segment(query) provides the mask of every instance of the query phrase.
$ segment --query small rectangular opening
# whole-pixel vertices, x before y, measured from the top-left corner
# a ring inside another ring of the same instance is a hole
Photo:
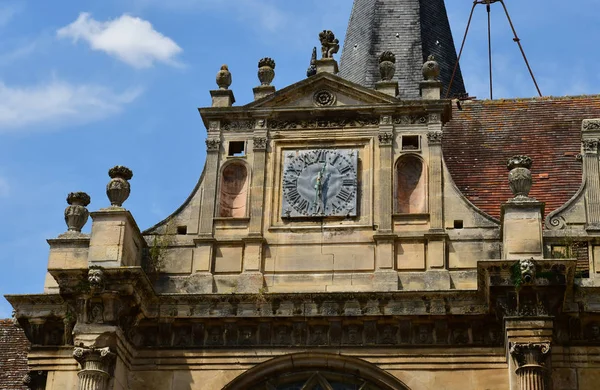
[[[419,140],[419,136],[417,135],[406,135],[402,136],[402,150],[418,150],[420,149]]]
[[[235,157],[244,156],[245,154],[245,142],[243,141],[230,141],[228,145],[228,156],[237,156]]]
[[[454,229],[463,229],[463,220],[454,220]]]
[[[187,226],[178,226],[177,229],[177,234],[182,235],[186,235],[187,233]]]

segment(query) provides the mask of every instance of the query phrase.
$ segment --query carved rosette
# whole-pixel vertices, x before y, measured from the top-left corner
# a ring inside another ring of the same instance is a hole
[[[108,347],[102,348],[98,348],[76,347],[73,352],[73,357],[81,365],[82,369],[78,372],[79,382],[78,390],[103,390],[107,389],[110,376],[111,369],[116,356],[112,353]]]
[[[379,67],[381,79],[383,81],[391,81],[395,75],[396,69],[396,58],[395,54],[389,51],[385,51],[380,55],[379,60]]]
[[[422,71],[425,81],[437,81],[440,74],[440,68],[439,63],[435,61],[435,57],[433,55],[429,55],[428,60],[424,63]]]
[[[584,139],[582,142],[583,150],[585,154],[597,154],[598,152],[598,148],[599,140],[597,139]]]
[[[204,142],[206,142],[207,150],[207,152],[218,152],[220,149],[221,142],[220,139],[208,139]]]
[[[69,232],[75,232],[80,233],[87,221],[89,216],[89,212],[86,207],[91,202],[90,196],[84,192],[74,192],[68,194],[67,199],[68,206],[66,208],[64,212],[65,223],[67,224]]]
[[[22,381],[24,386],[32,390],[44,390],[46,386],[47,376],[47,371],[30,371],[23,377]]]
[[[428,132],[427,136],[428,142],[430,145],[437,144],[441,144],[442,142],[443,136],[443,132],[441,131],[430,131],[432,132]]]
[[[313,100],[316,106],[326,107],[327,106],[331,106],[335,104],[336,100],[336,95],[333,93],[327,90],[323,90],[316,92],[313,97]]]
[[[253,150],[266,150],[267,144],[267,138],[265,137],[254,137],[253,140]]]
[[[259,69],[258,70],[258,76],[259,80],[263,86],[270,86],[275,76],[275,72],[274,70],[276,65],[274,60],[268,57],[265,57],[260,60],[258,64]]]
[[[130,185],[128,181],[133,177],[132,171],[128,168],[124,166],[116,166],[111,168],[108,173],[111,179],[107,185],[106,190],[107,195],[111,203],[111,206],[120,207],[126,201],[130,194]]]
[[[547,365],[547,360],[550,354],[551,347],[550,342],[541,342],[537,343],[513,343],[510,347],[510,353],[517,367],[515,372],[519,378],[520,389],[525,390],[544,390],[548,388],[548,381],[549,371]]]
[[[385,146],[391,146],[393,142],[394,138],[393,134],[389,132],[383,132],[385,133],[380,133],[379,136],[378,135],[380,145]]]
[[[509,185],[513,193],[515,198],[527,198],[531,189],[532,183],[532,177],[530,169],[532,164],[532,159],[527,156],[514,156],[508,160],[507,167],[509,170]]]
[[[227,90],[232,83],[232,77],[227,65],[222,65],[222,66],[216,76],[216,82],[219,88],[223,90]]]

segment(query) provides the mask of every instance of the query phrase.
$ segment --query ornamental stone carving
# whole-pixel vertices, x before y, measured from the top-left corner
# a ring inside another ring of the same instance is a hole
[[[549,356],[551,347],[549,342],[539,342],[537,343],[513,343],[510,347],[510,353],[517,367],[516,372],[519,379],[520,389],[525,390],[544,390],[548,388],[549,371],[547,365],[547,360]]]
[[[204,142],[206,142],[207,150],[209,152],[218,152],[220,149],[221,142],[220,139],[208,139]]]
[[[232,77],[227,65],[222,65],[219,71],[216,76],[216,82],[219,88],[223,90],[228,90],[230,85],[232,84]]]
[[[115,358],[115,354],[111,352],[108,347],[102,348],[98,348],[76,347],[73,352],[73,357],[81,365],[82,369],[78,372],[79,382],[78,390],[106,390],[111,375],[112,367]]]
[[[111,179],[107,185],[106,192],[112,206],[117,207],[121,207],[124,202],[126,201],[130,194],[130,183],[128,182],[133,176],[132,170],[124,166],[116,166],[111,168],[108,173]]]
[[[520,260],[518,264],[519,270],[521,277],[522,284],[526,285],[530,285],[534,283],[536,274],[536,266],[533,259],[526,259],[524,260]]]
[[[379,67],[381,79],[383,81],[391,81],[395,75],[396,67],[395,62],[396,64],[396,58],[395,54],[390,51],[385,51],[380,55],[379,60]]]
[[[394,138],[393,134],[389,132],[384,132],[386,133],[380,133],[379,136],[378,135],[380,145],[391,146],[394,139]]]
[[[271,129],[283,130],[290,129],[311,129],[334,128],[370,127],[377,126],[380,124],[379,117],[357,117],[353,118],[322,119],[298,121],[292,120],[270,120],[268,123],[268,128]]]
[[[44,390],[46,387],[47,375],[47,371],[30,371],[22,378],[23,385],[29,389],[34,390]]]
[[[339,40],[335,38],[335,34],[329,30],[324,30],[319,34],[319,38],[321,46],[322,59],[333,58],[334,53],[335,55],[340,49]]]
[[[507,167],[509,170],[509,185],[514,195],[515,199],[527,199],[532,185],[532,178],[530,169],[532,165],[532,159],[527,156],[514,156],[508,160]]]
[[[598,152],[598,146],[599,140],[597,139],[586,139],[582,140],[583,149],[584,153],[589,154],[597,154]]]
[[[428,132],[427,136],[428,140],[428,142],[430,145],[435,144],[441,144],[443,137],[443,132],[439,131],[431,131],[433,132]]]
[[[317,74],[317,69],[316,65],[317,57],[317,49],[318,48],[314,47],[312,52],[310,64],[308,68],[306,73],[307,77],[311,77]]]
[[[435,57],[433,55],[429,55],[428,60],[424,64],[422,70],[425,81],[437,81],[440,74],[440,68],[439,63],[435,61]]]
[[[258,72],[258,76],[259,80],[263,86],[269,86],[273,80],[275,76],[275,72],[274,70],[276,65],[274,60],[268,57],[266,57],[259,60],[258,67],[259,67]]]
[[[583,122],[582,126],[583,130],[589,131],[594,130],[600,130],[600,119],[584,119]]]
[[[253,149],[256,150],[265,150],[267,146],[267,138],[265,137],[254,137],[253,140]]]
[[[64,212],[65,223],[67,224],[69,232],[73,232],[80,233],[83,227],[86,223],[89,217],[89,213],[86,207],[91,202],[90,196],[84,192],[73,192],[68,194],[67,199],[68,206],[66,208]]]
[[[88,281],[92,292],[100,292],[104,290],[105,283],[105,279],[104,272],[101,268],[90,268],[88,272]]]
[[[323,107],[330,106],[334,105],[336,101],[336,95],[333,93],[327,90],[320,90],[315,93],[313,97],[314,104],[317,106]]]

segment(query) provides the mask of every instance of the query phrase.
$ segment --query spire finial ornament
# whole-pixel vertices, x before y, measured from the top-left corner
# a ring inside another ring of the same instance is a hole
[[[220,89],[224,90],[228,90],[230,85],[232,84],[232,77],[227,65],[222,65],[216,77],[216,82]]]
[[[274,70],[276,65],[274,60],[272,58],[267,57],[260,59],[258,65],[259,69],[258,72],[258,76],[259,80],[263,86],[270,86],[275,76],[275,72]]]
[[[314,47],[312,53],[309,69],[308,67],[307,72],[307,77],[311,77],[317,74],[317,69],[316,65],[317,57],[317,49],[318,48]]]
[[[379,68],[381,77],[381,81],[391,81],[395,74],[396,68],[395,64],[396,62],[396,58],[395,54],[390,51],[384,51],[379,58]]]
[[[514,200],[525,200],[529,199],[529,194],[532,184],[532,177],[530,169],[533,161],[529,156],[518,155],[510,158],[507,162],[507,167],[509,170],[509,184],[514,196]]]
[[[434,55],[429,55],[427,60],[423,66],[423,74],[425,81],[437,81],[440,74],[440,68],[439,64],[435,59]]]
[[[338,52],[340,47],[339,40],[335,38],[335,34],[329,30],[324,30],[318,35],[322,46],[321,50],[323,59],[330,58],[332,59],[334,54]]]

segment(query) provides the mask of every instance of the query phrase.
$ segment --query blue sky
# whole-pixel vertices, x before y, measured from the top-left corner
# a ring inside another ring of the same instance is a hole
[[[205,130],[195,108],[210,105],[209,90],[215,88],[214,77],[221,64],[228,64],[233,76],[233,88],[239,106],[252,100],[252,87],[257,86],[257,60],[268,55],[277,61],[275,85],[281,88],[304,78],[313,45],[318,45],[317,32],[329,28],[343,39],[352,4],[351,0],[104,0],[64,0],[57,2],[34,0],[0,0],[0,222],[0,295],[42,292],[48,251],[45,241],[67,230],[62,218],[68,192],[85,191],[92,196],[91,211],[108,206],[105,190],[108,169],[116,164],[129,166],[134,172],[131,197],[125,204],[143,230],[169,215],[185,200],[200,175],[205,157]],[[505,0],[544,95],[599,94],[600,74],[595,69],[600,57],[596,43],[600,28],[593,12],[599,0],[579,0],[576,6],[560,0]],[[495,97],[530,97],[536,95],[499,2],[493,6]],[[477,9],[462,62],[463,74],[471,96],[488,97],[485,7]],[[449,0],[447,6],[458,49],[472,3],[465,0]],[[0,318],[10,316],[11,307],[0,297]],[[84,230],[90,231],[91,220]]]

